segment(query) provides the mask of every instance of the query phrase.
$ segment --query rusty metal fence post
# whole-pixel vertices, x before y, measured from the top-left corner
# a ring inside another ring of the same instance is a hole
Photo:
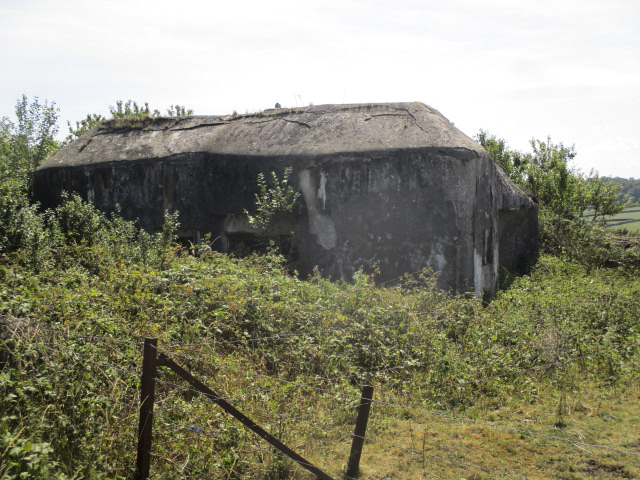
[[[350,453],[346,475],[347,478],[354,479],[358,476],[360,460],[365,437],[369,414],[374,390],[372,386],[364,386],[362,392],[352,443],[351,453]]]
[[[137,466],[136,478],[140,480],[145,480],[149,477],[150,469],[154,401],[155,397],[155,384],[157,361],[157,338],[145,338],[144,345],[141,385],[139,432],[138,437]]]

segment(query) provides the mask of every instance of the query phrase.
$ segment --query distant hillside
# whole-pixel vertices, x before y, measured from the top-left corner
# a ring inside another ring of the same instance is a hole
[[[615,182],[623,186],[620,192],[619,199],[622,200],[631,197],[633,197],[636,202],[640,201],[640,179],[631,178],[611,177],[604,177],[606,180]]]

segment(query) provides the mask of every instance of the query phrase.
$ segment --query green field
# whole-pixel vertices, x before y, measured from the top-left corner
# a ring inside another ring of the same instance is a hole
[[[635,205],[614,216],[606,218],[606,223],[609,228],[617,230],[625,229],[630,233],[640,233],[640,205]],[[587,213],[584,217],[590,217],[592,214]]]

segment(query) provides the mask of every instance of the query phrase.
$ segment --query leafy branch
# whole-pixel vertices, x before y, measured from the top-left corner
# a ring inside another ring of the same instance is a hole
[[[257,179],[258,187],[258,191],[255,195],[257,208],[256,213],[252,215],[245,209],[244,211],[248,218],[248,221],[251,226],[261,232],[266,232],[272,229],[278,219],[288,214],[292,213],[300,194],[288,182],[292,172],[292,167],[286,167],[281,181],[275,172],[271,171],[272,185],[269,185],[263,173],[259,173]]]

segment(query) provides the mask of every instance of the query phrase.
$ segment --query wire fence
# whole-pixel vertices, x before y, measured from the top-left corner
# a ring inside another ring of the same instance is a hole
[[[571,438],[539,432],[516,425],[483,421],[426,408],[421,408],[405,404],[399,404],[375,398],[372,403],[385,411],[376,412],[384,418],[397,418],[398,415],[389,414],[388,409],[401,410],[403,415],[407,413],[433,416],[463,425],[473,425],[477,427],[502,430],[520,436],[531,436],[578,447],[590,454],[595,454],[585,448],[599,449],[633,457],[640,457],[640,453],[630,449],[620,448],[585,441],[579,438]],[[508,476],[518,477],[518,475],[479,464],[462,460],[456,457],[465,458],[465,452],[452,448],[453,455],[445,455],[419,450],[409,444],[405,445],[382,445],[389,452],[397,450],[406,452],[418,457],[424,464],[426,459],[449,462],[459,468],[468,468],[503,477]],[[290,429],[293,424],[299,432],[301,426],[309,427],[314,420],[313,413],[303,417],[274,412],[260,407],[255,407],[250,410],[266,422],[280,421],[286,423]],[[324,385],[346,378],[346,376],[338,376],[322,380],[320,385],[307,382],[293,381],[267,375],[251,374],[253,379],[258,378],[296,388],[307,388],[321,395],[336,393],[335,389],[326,388]],[[226,399],[243,402],[249,397],[267,397],[279,391],[278,386],[238,396],[229,395]],[[353,437],[342,425],[334,425],[331,429],[323,424],[325,434],[335,430],[344,438]],[[579,357],[536,366],[535,368],[547,368],[561,364],[565,365],[582,359]],[[351,392],[346,396],[349,400],[341,406],[347,408],[352,407],[357,398],[356,394]],[[170,347],[163,347],[158,351],[171,352],[178,356],[185,355],[175,351]],[[375,435],[368,440],[368,445],[373,445],[377,440]],[[175,388],[186,388],[173,383]],[[418,429],[421,423],[414,424]]]
[[[384,385],[384,375],[397,370],[418,370],[428,362],[393,365],[387,367],[317,378],[291,379],[252,370],[241,371],[236,362],[215,354],[215,344],[200,343],[160,345],[155,352],[190,362],[203,382],[213,385],[223,399],[238,406],[283,439],[289,440],[316,464],[328,459],[328,470],[333,478],[341,478],[349,443],[354,437],[352,426],[361,395],[354,378],[367,378],[375,385],[377,378]],[[372,401],[370,432],[367,436],[363,453],[363,464],[371,473],[370,478],[383,478],[383,472],[393,468],[395,458],[398,469],[410,462],[413,468],[427,470],[435,464],[444,464],[468,473],[476,471],[498,477],[524,478],[522,474],[511,472],[503,462],[484,458],[476,443],[466,441],[476,434],[469,431],[470,426],[479,430],[478,436],[488,431],[499,431],[515,439],[502,441],[522,444],[534,439],[576,448],[588,455],[606,458],[612,454],[624,457],[629,464],[640,465],[640,448],[590,441],[585,438],[598,438],[598,431],[572,435],[565,429],[555,429],[568,434],[554,434],[547,432],[553,425],[539,425],[541,429],[525,428],[522,421],[511,418],[507,421],[488,421],[421,405],[413,397],[404,402],[392,401],[380,395]],[[284,468],[279,454],[272,448],[264,448],[257,436],[222,416],[197,390],[163,373],[158,376],[158,399],[155,412],[157,424],[152,455],[154,465],[167,464],[176,475],[192,478],[220,478],[211,474],[212,468],[247,468],[246,462],[261,465],[266,469]],[[132,418],[139,409],[140,397],[139,392],[143,339],[125,340],[96,335],[78,335],[63,329],[40,327],[33,337],[40,347],[52,354],[76,355],[72,349],[62,352],[55,348],[58,343],[46,341],[53,334],[109,352],[112,362],[104,372],[104,366],[90,360],[90,364],[105,377],[128,385],[129,396],[112,399]],[[520,374],[567,365],[594,358],[598,352],[512,370],[509,374]],[[448,422],[452,440],[446,447],[430,438],[434,421]],[[243,342],[272,342],[302,337],[290,334],[247,338]],[[386,469],[376,470],[380,455],[386,455]],[[307,406],[307,411],[294,411],[292,404]],[[489,381],[505,376],[498,373],[482,379]],[[204,452],[203,439],[214,443]],[[306,402],[290,402],[305,397]]]

